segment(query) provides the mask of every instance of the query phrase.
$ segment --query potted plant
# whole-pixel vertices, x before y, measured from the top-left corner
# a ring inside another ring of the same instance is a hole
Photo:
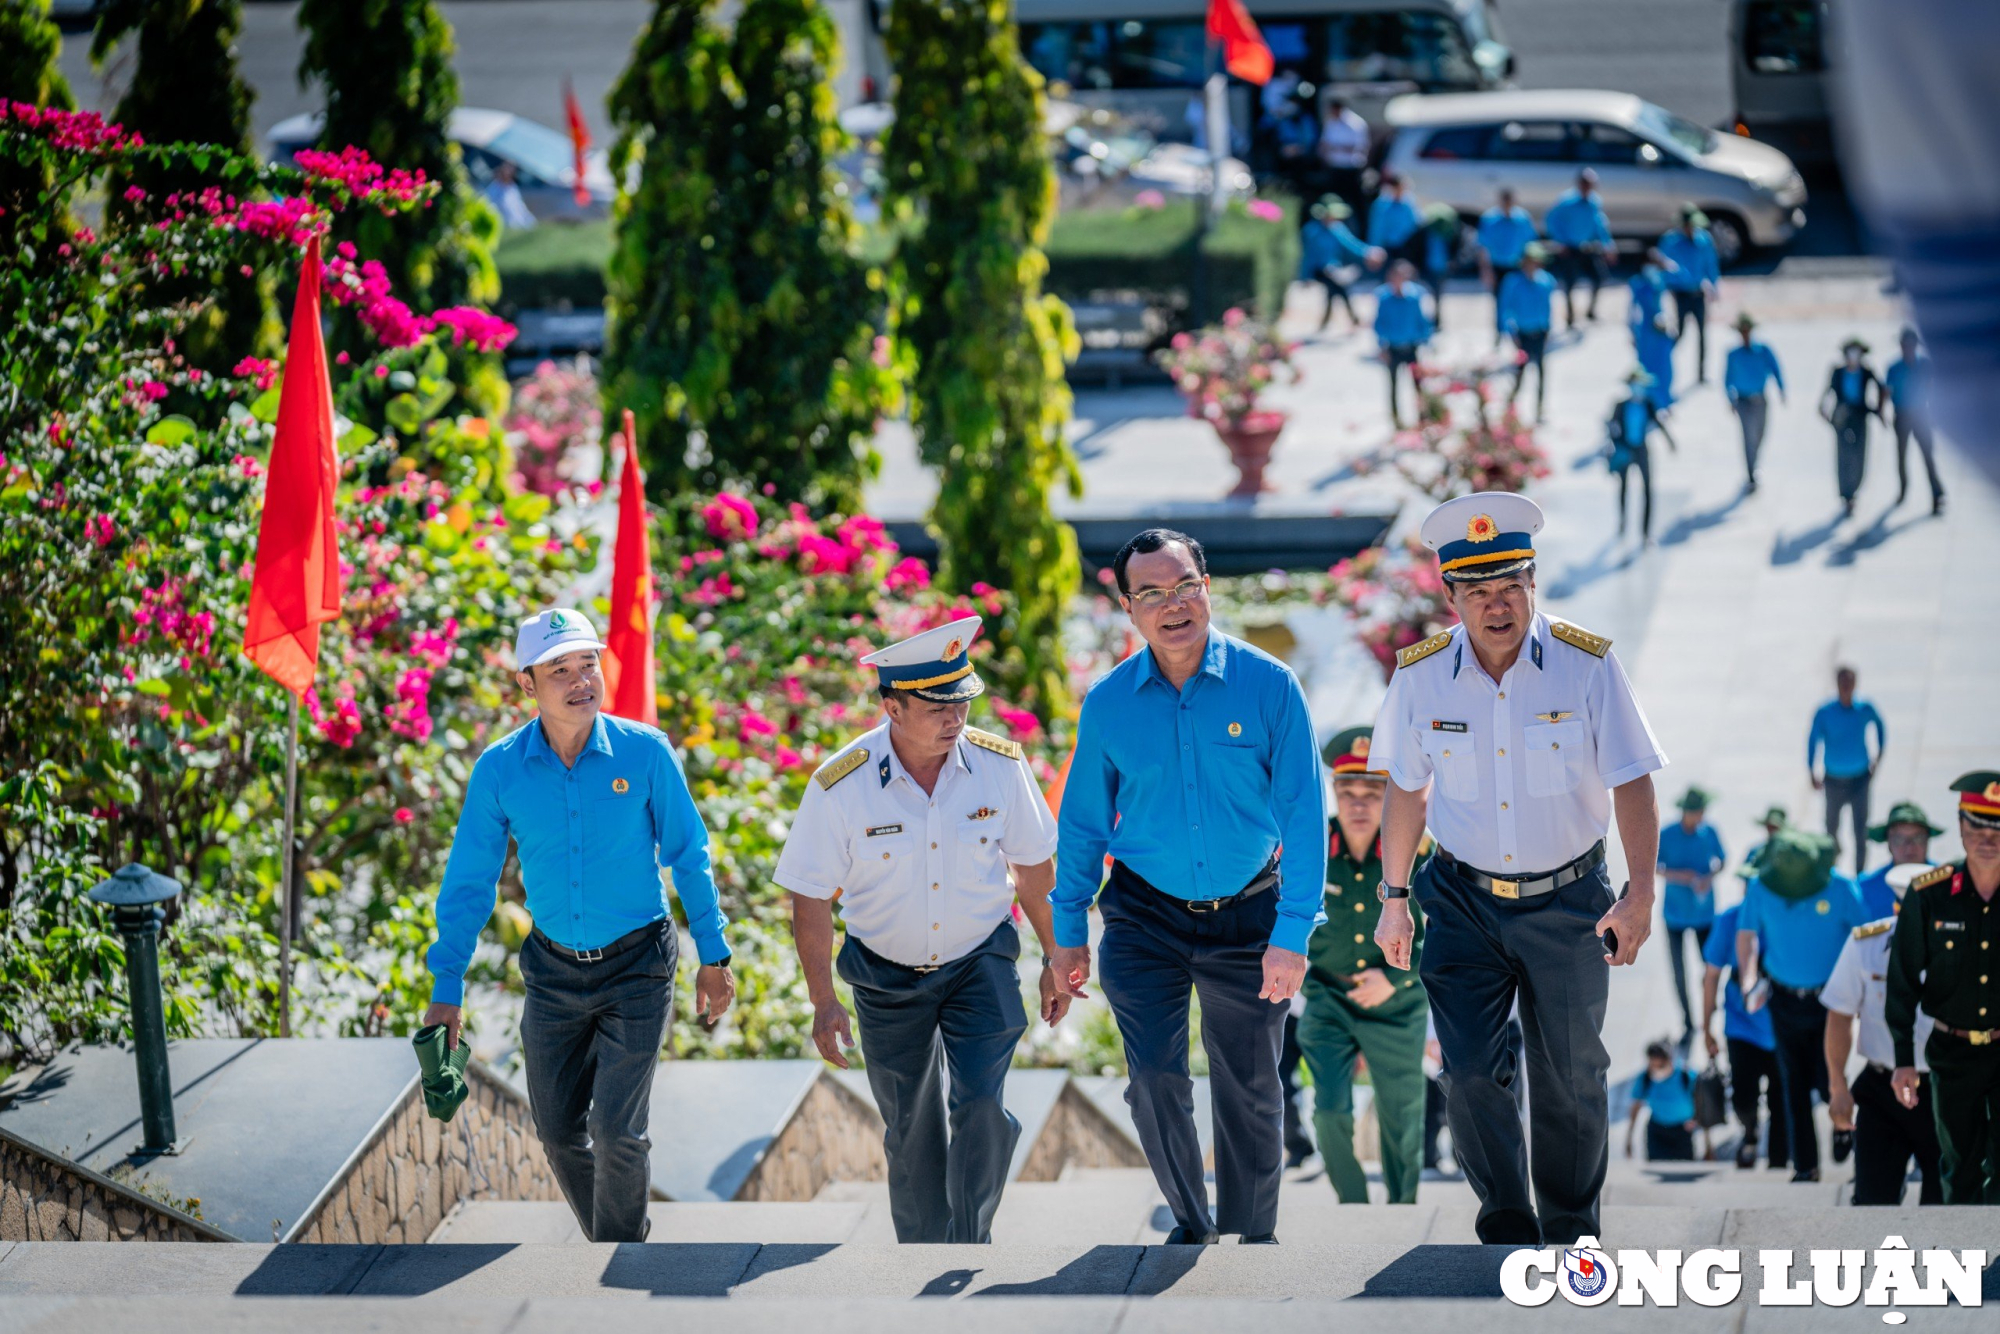
[[[1190,415],[1208,420],[1227,447],[1240,476],[1229,497],[1250,498],[1265,490],[1264,476],[1276,441],[1288,419],[1286,413],[1258,408],[1259,395],[1281,378],[1292,383],[1300,377],[1291,360],[1293,345],[1281,341],[1269,325],[1251,319],[1241,308],[1227,310],[1221,323],[1196,332],[1179,334],[1156,356],[1188,403]]]

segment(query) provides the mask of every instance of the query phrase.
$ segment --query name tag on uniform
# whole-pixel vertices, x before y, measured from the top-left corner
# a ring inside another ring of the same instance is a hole
[[[1459,721],[1434,720],[1430,723],[1433,731],[1460,733],[1466,733],[1469,729],[1467,723]]]
[[[867,828],[865,832],[867,837],[871,837],[894,834],[903,832],[904,826],[899,823]]]
[[[1963,931],[1966,925],[1965,921],[1953,920],[1940,920],[1933,923],[1939,931]]]

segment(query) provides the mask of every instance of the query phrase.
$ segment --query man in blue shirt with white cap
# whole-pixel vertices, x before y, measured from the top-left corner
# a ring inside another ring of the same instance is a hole
[[[510,838],[515,841],[533,929],[518,956],[525,994],[520,1036],[535,1130],[587,1241],[644,1241],[650,1170],[648,1124],[651,1084],[670,1016],[679,943],[659,869],[670,868],[701,962],[695,981],[696,1010],[712,1025],[731,1006],[735,985],[709,858],[708,837],[672,745],[658,729],[603,713],[602,643],[588,619],[575,610],[554,608],[523,622],[516,636],[516,681],[540,716],[488,746],[474,766],[437,903],[437,938],[426,958],[435,983],[423,1024],[447,1026],[449,1047],[459,1042],[466,969],[490,915]]]

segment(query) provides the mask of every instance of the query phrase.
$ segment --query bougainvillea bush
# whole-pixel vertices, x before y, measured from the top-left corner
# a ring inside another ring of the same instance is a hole
[[[1484,491],[1519,492],[1550,474],[1549,455],[1506,395],[1513,371],[1507,366],[1452,370],[1431,364],[1413,368],[1420,397],[1416,426],[1394,438],[1391,462],[1405,479],[1436,501]]]

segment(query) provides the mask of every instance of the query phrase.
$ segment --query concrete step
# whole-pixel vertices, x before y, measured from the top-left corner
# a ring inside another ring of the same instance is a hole
[[[648,1206],[649,1243],[693,1243],[748,1242],[837,1244],[854,1240],[868,1210],[866,1204],[805,1202],[655,1203]],[[459,1207],[428,1240],[432,1243],[467,1244],[494,1243],[536,1244],[583,1243],[583,1234],[567,1202],[474,1201]]]

